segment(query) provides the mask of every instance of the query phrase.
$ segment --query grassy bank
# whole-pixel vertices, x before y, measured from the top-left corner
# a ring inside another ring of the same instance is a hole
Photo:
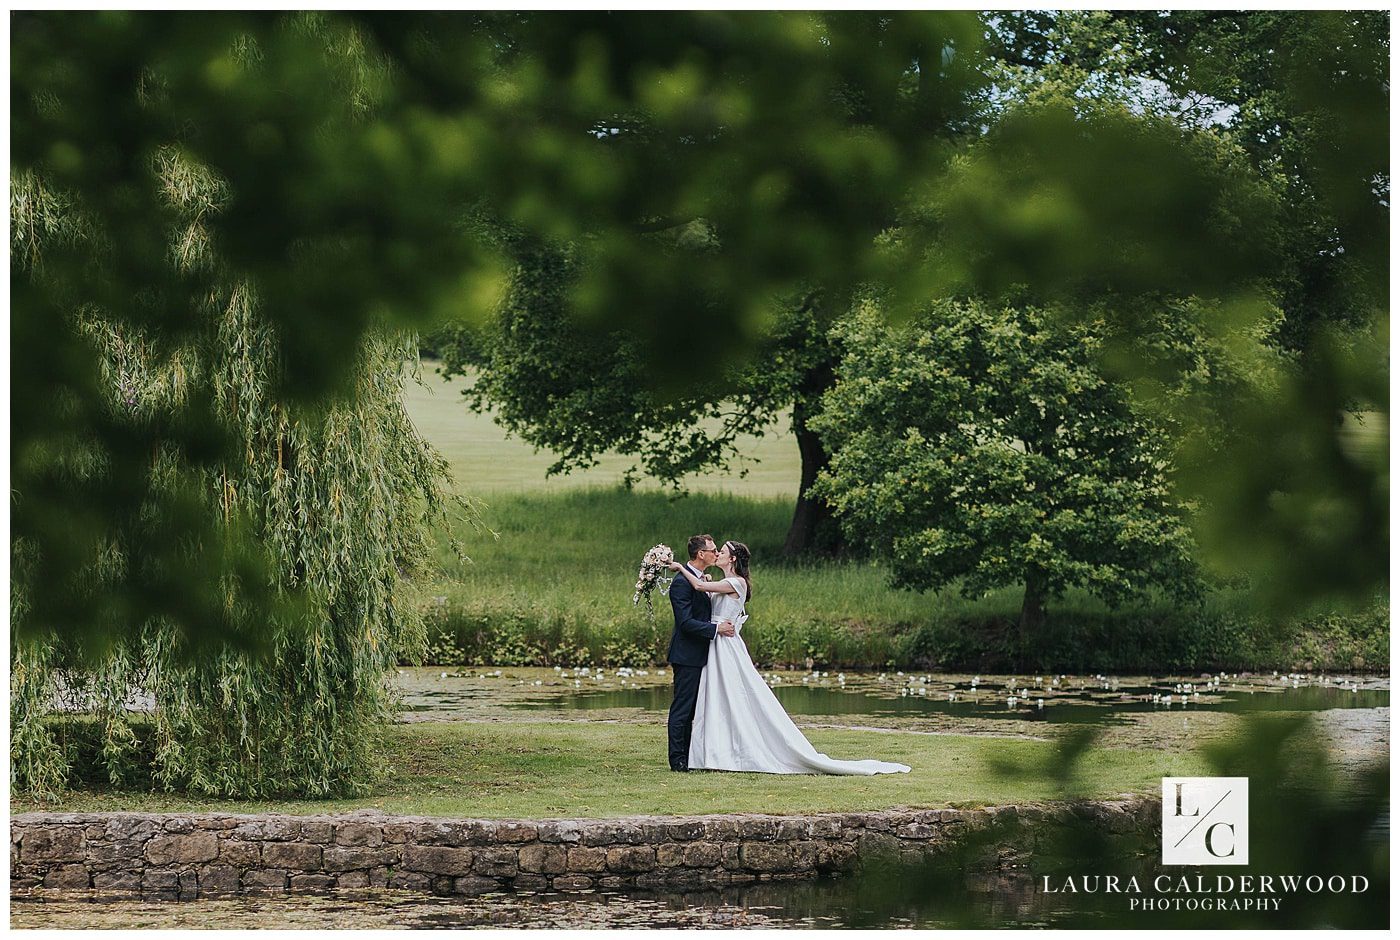
[[[991,805],[1061,797],[1050,769],[1057,749],[1050,741],[813,729],[808,735],[818,750],[838,758],[877,758],[908,763],[912,773],[875,777],[791,776],[705,772],[671,774],[664,763],[664,729],[659,726],[591,723],[533,724],[425,723],[391,727],[385,742],[390,769],[364,798],[339,800],[238,801],[98,788],[75,787],[58,805],[11,801],[11,811],[197,811],[327,813],[372,807],[396,814],[497,818],[609,817],[636,814],[682,815],[738,812],[801,813],[874,810],[904,806]],[[1094,749],[1080,764],[1073,795],[1100,797],[1154,790],[1162,776],[1204,773],[1205,763],[1197,754],[1145,749]],[[1013,777],[1005,767],[1022,770]]]
[[[469,529],[459,532],[474,563],[463,566],[444,545],[439,554],[440,576],[421,587],[433,634],[429,662],[441,665],[647,665],[662,661],[672,625],[663,599],[653,622],[631,604],[633,580],[642,554],[659,541],[681,550],[687,537],[700,531],[747,542],[753,552],[755,593],[745,640],[762,665],[934,669],[1137,673],[1259,670],[1378,671],[1389,668],[1388,608],[1381,606],[1363,616],[1317,618],[1307,623],[1277,624],[1250,611],[1242,599],[1227,592],[1215,594],[1201,609],[1184,609],[1162,601],[1113,612],[1084,592],[1074,592],[1050,607],[1050,621],[1030,649],[1022,650],[1013,626],[1022,598],[1014,586],[973,601],[950,590],[932,596],[890,590],[882,567],[858,560],[790,565],[777,558],[791,518],[799,471],[797,448],[782,419],[767,436],[742,440],[740,450],[750,460],[692,481],[693,495],[676,501],[652,483],[630,493],[617,486],[630,458],[606,456],[598,467],[562,478],[544,476],[552,458],[505,434],[488,416],[468,413],[461,397],[462,381],[446,382],[425,363],[422,385],[409,383],[404,401],[420,431],[443,452],[462,490],[485,501],[484,522],[499,535],[494,539]]]
[[[1014,625],[1021,594],[1013,587],[973,601],[949,591],[927,595],[889,589],[882,567],[857,560],[788,564],[777,558],[792,510],[786,498],[700,493],[676,501],[661,493],[592,487],[487,495],[484,520],[498,538],[463,532],[473,563],[462,566],[444,544],[438,556],[442,577],[423,586],[432,639],[429,662],[444,665],[645,665],[662,661],[671,630],[669,605],[659,596],[655,621],[632,605],[632,586],[640,556],[658,540],[680,550],[689,535],[702,531],[747,542],[753,551],[755,593],[744,638],[760,664],[805,666],[808,661],[838,667],[1087,672],[1195,672],[1209,670],[1384,670],[1389,662],[1388,610],[1383,605],[1365,615],[1320,617],[1304,623],[1278,624],[1251,613],[1238,595],[1219,592],[1198,609],[1151,602],[1113,612],[1089,595],[1077,591],[1051,606],[1048,627],[1023,652]]]

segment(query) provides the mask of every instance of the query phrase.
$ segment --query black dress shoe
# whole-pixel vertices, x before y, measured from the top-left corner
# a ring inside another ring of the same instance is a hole
[[[670,766],[670,770],[673,772],[689,772],[689,767],[683,764]]]

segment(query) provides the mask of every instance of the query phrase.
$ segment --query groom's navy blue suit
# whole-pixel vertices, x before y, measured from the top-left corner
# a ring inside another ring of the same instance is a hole
[[[671,770],[687,770],[692,727],[703,668],[707,662],[711,643],[716,635],[716,625],[710,621],[711,603],[709,593],[695,590],[683,574],[677,573],[670,586],[669,595],[676,623],[667,657],[674,671],[673,699],[668,718],[668,757]],[[703,575],[692,565],[687,565],[699,578]]]

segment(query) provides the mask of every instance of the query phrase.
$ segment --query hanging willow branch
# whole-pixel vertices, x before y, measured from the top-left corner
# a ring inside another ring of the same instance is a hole
[[[96,310],[72,311],[75,327],[96,354],[107,409],[154,426],[177,417],[193,399],[212,403],[214,418],[235,444],[215,466],[188,466],[179,447],[157,441],[151,452],[151,479],[170,483],[149,500],[152,519],[170,504],[191,500],[232,535],[226,546],[253,545],[267,564],[240,565],[237,558],[205,559],[206,546],[188,545],[192,565],[211,574],[231,623],[267,616],[267,606],[248,600],[271,590],[287,602],[272,608],[271,622],[253,624],[244,633],[265,637],[261,655],[226,644],[216,649],[191,651],[187,632],[158,617],[120,635],[131,637],[116,644],[96,666],[68,661],[58,641],[12,640],[11,785],[18,792],[54,794],[72,771],[65,734],[79,725],[98,736],[99,758],[113,783],[130,780],[133,765],[145,761],[144,776],[166,788],[247,797],[289,793],[315,797],[353,792],[366,784],[376,767],[376,742],[392,711],[386,676],[400,655],[414,655],[424,644],[423,624],[409,599],[409,580],[430,558],[429,529],[443,521],[454,499],[448,495],[447,465],[416,432],[401,402],[405,360],[416,356],[416,342],[410,335],[372,334],[361,346],[348,392],[323,409],[295,408],[278,396],[285,367],[276,334],[260,314],[254,285],[234,281],[212,295],[200,311],[198,328],[174,348]],[[153,160],[153,172],[182,223],[171,234],[169,262],[176,271],[218,269],[205,223],[229,199],[228,186],[171,147]],[[41,264],[45,242],[81,237],[81,217],[67,199],[46,190],[41,180],[26,174],[12,180],[12,249]],[[112,533],[109,548],[89,566],[94,586],[150,562],[130,551],[123,533]],[[26,545],[18,542],[12,551],[13,604],[17,617],[25,598]],[[87,715],[56,712],[56,682],[86,691]],[[151,714],[128,711],[123,704],[138,691],[155,701]],[[247,583],[248,572],[272,572],[273,585]],[[81,467],[82,444],[75,445],[74,467]]]

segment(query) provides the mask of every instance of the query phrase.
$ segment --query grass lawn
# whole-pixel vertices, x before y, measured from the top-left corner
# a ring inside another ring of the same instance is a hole
[[[509,438],[488,414],[470,412],[460,392],[469,383],[461,378],[445,379],[436,372],[437,362],[423,360],[421,385],[410,380],[405,384],[405,405],[418,430],[444,455],[461,490],[476,496],[584,486],[613,486],[620,483],[624,472],[636,461],[628,455],[604,455],[598,466],[560,477],[546,477],[546,470],[556,459],[549,451],[537,452],[533,446],[516,438]],[[762,437],[746,436],[739,441],[739,451],[744,459],[732,467],[689,481],[692,488],[701,492],[726,492],[741,495],[795,499],[800,477],[800,461],[796,441],[791,434],[788,415],[783,414]],[[658,483],[640,483],[640,489],[659,489]]]
[[[880,758],[912,766],[911,774],[855,777],[694,772],[683,776],[666,770],[663,726],[581,723],[424,723],[391,727],[388,751],[391,770],[367,798],[328,801],[242,801],[75,788],[55,807],[11,800],[11,813],[49,809],[64,811],[196,811],[330,813],[373,807],[395,814],[490,818],[612,817],[636,814],[681,815],[747,812],[788,814],[959,805],[992,805],[1062,797],[1046,764],[1056,752],[1054,743],[1021,739],[814,729],[808,735],[818,750],[837,758]],[[1203,775],[1207,766],[1199,755],[1146,749],[1094,749],[1080,765],[1074,795],[1097,797],[1156,790],[1163,775]],[[998,767],[1016,767],[1015,777]]]

